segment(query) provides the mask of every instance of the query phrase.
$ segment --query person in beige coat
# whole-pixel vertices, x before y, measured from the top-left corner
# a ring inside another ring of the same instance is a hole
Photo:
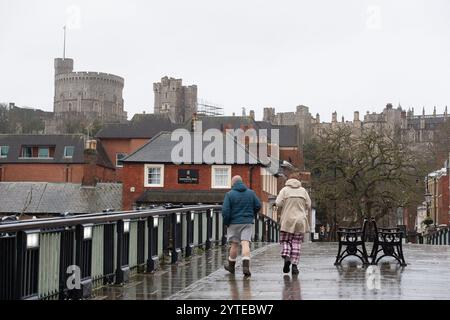
[[[296,276],[299,272],[297,267],[300,259],[301,247],[305,233],[310,232],[309,221],[308,217],[311,207],[311,200],[307,191],[302,186],[297,173],[293,173],[289,177],[284,187],[280,192],[276,200],[276,206],[282,209],[281,214],[280,242],[282,246],[282,250],[281,255],[284,260],[283,273],[290,273],[290,266],[292,263],[292,274]]]

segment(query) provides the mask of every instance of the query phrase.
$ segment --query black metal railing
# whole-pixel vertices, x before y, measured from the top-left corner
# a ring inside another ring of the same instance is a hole
[[[105,285],[127,283],[132,272],[154,272],[162,262],[175,263],[194,254],[197,249],[209,249],[226,244],[226,229],[222,222],[221,205],[198,205],[179,208],[159,208],[144,210],[121,212],[111,212],[14,222],[0,223],[0,300],[39,299],[81,299],[90,297],[93,289]],[[268,217],[257,214],[254,227],[254,241],[275,242],[279,240],[279,225]]]
[[[447,227],[441,227],[428,233],[424,235],[420,235],[418,236],[418,240],[419,244],[438,245],[450,245],[450,226],[445,226]]]

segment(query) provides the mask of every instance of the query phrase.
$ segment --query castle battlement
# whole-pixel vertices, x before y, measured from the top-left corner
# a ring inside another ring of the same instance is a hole
[[[62,81],[85,80],[91,80],[108,81],[114,83],[116,83],[123,86],[124,84],[124,78],[111,74],[99,72],[70,72],[72,73],[60,74],[55,76],[55,80],[58,81]]]

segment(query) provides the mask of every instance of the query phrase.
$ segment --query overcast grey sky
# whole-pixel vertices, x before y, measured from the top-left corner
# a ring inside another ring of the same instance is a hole
[[[450,101],[450,0],[345,0],[293,1],[229,0],[225,1],[197,0],[144,1],[136,0],[57,0],[0,0],[0,101],[53,110],[53,58],[62,56],[63,38],[63,24],[69,25],[67,56],[75,59],[75,71],[98,71],[117,74],[125,78],[124,96],[126,109],[131,117],[135,112],[153,112],[153,84],[165,75],[182,78],[185,84],[198,84],[199,96],[223,106],[227,114],[240,113],[242,107],[256,109],[257,117],[261,119],[263,106],[273,106],[279,111],[294,110],[297,105],[307,105],[314,115],[319,111],[323,120],[330,120],[332,111],[337,110],[340,117],[352,118],[353,111],[380,111],[389,102],[407,107],[414,106],[418,114],[424,105],[429,113],[436,104],[440,113]]]

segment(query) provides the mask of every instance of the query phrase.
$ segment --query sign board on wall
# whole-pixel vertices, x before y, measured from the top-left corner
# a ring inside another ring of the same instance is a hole
[[[178,183],[181,184],[199,184],[199,170],[181,169],[179,170],[178,171]]]

